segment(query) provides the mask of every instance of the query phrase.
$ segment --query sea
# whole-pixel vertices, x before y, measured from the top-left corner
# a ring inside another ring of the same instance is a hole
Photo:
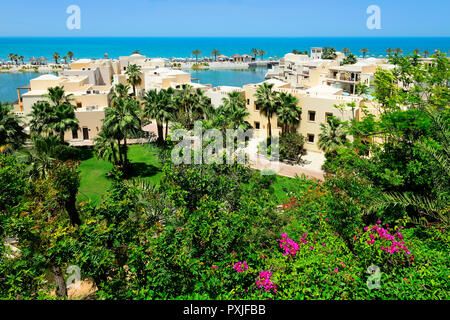
[[[201,56],[210,56],[213,49],[217,49],[222,54],[228,56],[235,54],[250,54],[252,48],[263,49],[266,53],[263,58],[279,58],[294,50],[308,50],[312,47],[335,47],[338,51],[347,46],[355,55],[360,56],[360,48],[369,48],[368,56],[375,57],[386,56],[386,48],[402,48],[405,55],[416,49],[423,51],[433,52],[438,49],[442,52],[448,52],[450,48],[450,37],[304,37],[300,38],[278,37],[214,37],[99,37],[0,37],[0,61],[7,60],[10,53],[14,53],[24,57],[26,62],[32,57],[46,57],[50,62],[55,51],[62,57],[69,51],[74,52],[74,59],[85,58],[102,58],[107,54],[111,58],[129,55],[136,50],[149,57],[178,58],[192,57],[192,51],[197,49],[202,52]],[[217,85],[241,86],[246,83],[257,83],[263,81],[266,71],[262,68],[243,70],[218,70],[192,71],[192,78],[199,79],[200,83]],[[0,74],[0,101],[13,101],[17,99],[16,88],[28,83],[30,79],[40,75],[34,73]]]

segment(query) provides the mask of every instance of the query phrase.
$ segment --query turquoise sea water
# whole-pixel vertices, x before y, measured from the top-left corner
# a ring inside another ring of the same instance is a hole
[[[339,50],[346,47],[359,56],[361,47],[370,49],[369,56],[385,55],[386,48],[402,48],[405,53],[411,53],[415,48],[432,52],[437,48],[446,53],[450,48],[450,37],[417,37],[394,37],[390,38],[374,37],[370,38],[342,37],[327,38],[323,37],[287,38],[229,38],[225,37],[209,38],[179,38],[175,37],[147,38],[82,38],[78,37],[66,38],[38,38],[0,37],[0,60],[8,60],[9,53],[14,53],[25,56],[25,61],[34,56],[38,57],[43,56],[50,60],[56,50],[62,57],[69,51],[74,52],[76,58],[102,58],[106,52],[112,58],[130,54],[135,50],[139,50],[145,55],[151,57],[189,57],[194,49],[202,50],[203,55],[208,56],[213,49],[217,49],[223,54],[229,56],[237,53],[241,54],[250,53],[252,48],[264,49],[266,53],[265,57],[280,57],[294,49],[301,50],[308,50],[314,46],[327,46],[334,47]],[[192,72],[192,78],[198,78],[203,84],[239,86],[248,83],[256,83],[264,80],[265,69],[252,69],[244,71],[223,70],[217,71],[210,70]],[[17,97],[16,88],[28,83],[30,79],[40,74],[19,73],[17,74],[0,74],[0,101],[15,101]]]
[[[243,38],[218,37],[214,38],[206,37],[182,37],[124,38],[114,37],[92,38],[73,37],[69,38],[50,38],[0,37],[0,60],[7,59],[9,53],[16,53],[24,56],[26,60],[34,56],[42,56],[51,59],[54,52],[58,52],[63,57],[68,51],[72,51],[76,58],[102,58],[106,52],[112,58],[130,54],[135,50],[139,50],[145,55],[151,57],[189,57],[194,49],[200,49],[203,55],[210,56],[211,50],[216,49],[228,56],[235,54],[249,54],[252,48],[258,48],[266,51],[265,57],[280,57],[294,49],[301,50],[308,50],[314,46],[324,46],[335,47],[338,51],[347,46],[355,54],[360,55],[360,48],[368,48],[370,51],[369,55],[384,55],[387,48],[402,48],[405,53],[412,52],[415,48],[432,52],[436,49],[447,52],[450,48],[450,37],[365,37],[328,37],[278,38],[263,37]]]

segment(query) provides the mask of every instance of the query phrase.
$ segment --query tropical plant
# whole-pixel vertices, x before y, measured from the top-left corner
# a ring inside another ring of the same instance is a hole
[[[256,60],[256,56],[260,55],[259,54],[259,50],[255,48],[252,48],[251,51],[251,55],[253,55]]]
[[[324,47],[322,53],[322,59],[336,59],[337,55],[336,53],[336,49],[332,47]]]
[[[295,127],[300,123],[302,110],[298,105],[299,101],[295,96],[282,92],[280,92],[277,97],[277,108],[276,112],[278,121],[282,128],[282,135],[284,135],[293,132]]]
[[[357,57],[353,54],[350,53],[349,55],[344,58],[341,62],[341,65],[349,65],[357,63]]]
[[[23,129],[22,120],[19,116],[11,112],[11,105],[0,103],[0,152],[1,152],[10,148],[14,150],[20,148],[23,144],[27,136]]]
[[[67,57],[68,57],[71,62],[74,56],[74,53],[70,51],[67,53]]]
[[[267,52],[261,49],[259,51],[259,56],[261,56],[261,60],[263,60],[263,58],[266,53]]]
[[[214,49],[211,53],[211,55],[215,57],[215,61],[217,61],[217,56],[220,55],[220,51],[216,49]]]
[[[139,114],[140,110],[140,104],[136,100],[127,98],[119,98],[114,101],[114,104],[110,107],[105,108],[105,117],[103,121],[102,130],[108,138],[114,138],[117,142],[120,163],[123,168],[127,168],[128,164],[127,150],[128,151],[127,141],[131,136],[135,136],[142,132]]]
[[[173,100],[173,96],[174,92],[173,89],[162,89],[158,91],[156,89],[145,92],[146,94],[143,99],[144,101],[144,107],[143,114],[145,118],[150,120],[154,119],[156,122],[158,135],[157,142],[161,145],[164,141],[164,135],[163,128],[164,122],[166,125],[166,137],[167,139],[168,122],[173,119],[173,113],[175,108]]]
[[[365,58],[366,54],[370,52],[369,49],[365,48],[363,48],[359,51],[363,54],[363,58]]]
[[[56,64],[58,64],[58,60],[60,57],[59,53],[55,52],[53,55],[53,58]]]
[[[136,96],[136,86],[141,84],[142,80],[141,75],[142,75],[142,71],[141,67],[135,64],[132,64],[127,67],[126,74],[128,77],[127,82],[131,85],[133,89],[133,94],[135,98]]]
[[[318,146],[325,152],[329,154],[335,152],[340,146],[344,146],[348,141],[347,136],[346,138],[347,131],[343,123],[336,117],[328,117],[328,123],[321,123],[320,128],[321,126],[321,132],[319,135],[319,139]]]
[[[278,105],[277,97],[277,93],[273,89],[274,85],[266,82],[258,86],[256,93],[256,99],[257,97],[256,103],[260,109],[260,113],[266,116],[268,120],[268,135],[271,140],[272,134],[271,121],[272,117],[276,114]]]
[[[198,61],[198,56],[201,55],[201,51],[198,49],[194,49],[196,50],[192,51],[192,56],[193,54],[196,58],[196,61]]]
[[[347,55],[347,54],[351,53],[351,50],[348,48],[346,47],[342,49],[342,51],[345,55],[346,57]]]
[[[237,91],[232,91],[222,100],[222,104],[217,110],[217,116],[219,121],[223,121],[221,126],[227,128],[236,129],[240,128],[244,130],[251,128],[251,125],[245,120],[249,114],[245,106],[245,100],[241,92]]]

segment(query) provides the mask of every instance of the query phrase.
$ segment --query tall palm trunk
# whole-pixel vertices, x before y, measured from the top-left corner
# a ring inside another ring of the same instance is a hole
[[[115,165],[118,164],[118,161],[116,152],[114,147],[114,143],[112,142],[110,142],[110,146],[113,154],[114,162]]]
[[[270,118],[271,120],[271,115],[269,115],[268,118],[268,135],[271,140],[272,134],[271,126],[271,122]]]
[[[157,122],[157,130],[158,134],[157,143],[160,144],[164,142],[163,133],[164,135],[163,126],[158,120]]]
[[[128,164],[127,149],[127,139],[128,138],[124,137],[124,145],[123,143],[124,151],[124,165],[127,166]]]
[[[52,267],[53,274],[54,276],[54,280],[57,286],[57,295],[64,298],[67,297],[67,289],[62,272],[60,267],[55,265],[53,266]]]
[[[81,225],[81,221],[76,207],[76,194],[71,194],[66,202],[66,209],[69,215],[72,225],[76,226]]]
[[[165,140],[167,140],[168,132],[168,125],[169,121],[167,119],[166,121],[165,136]]]
[[[135,98],[136,96],[136,88],[134,84],[133,86],[133,92]]]
[[[119,164],[122,165],[123,165],[123,159],[122,150],[121,146],[120,139],[117,139],[118,144],[119,160]]]

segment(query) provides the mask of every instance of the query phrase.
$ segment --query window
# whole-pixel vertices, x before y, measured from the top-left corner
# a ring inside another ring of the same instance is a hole
[[[329,121],[329,118],[333,116],[333,113],[327,113],[329,112],[325,113],[325,120],[328,124]]]
[[[314,111],[308,111],[308,117],[309,121],[315,121],[315,116],[316,112]]]
[[[315,138],[314,134],[307,134],[308,142],[310,143],[314,143],[314,138]]]
[[[82,107],[82,103],[80,102],[76,102],[76,104],[77,108],[81,108]]]
[[[250,105],[250,99],[247,99],[247,105]]]
[[[257,111],[260,110],[259,105],[255,104],[255,108]]]
[[[74,139],[78,139],[78,130],[72,130],[72,138]]]
[[[255,129],[260,129],[260,122],[254,122],[254,125]]]

